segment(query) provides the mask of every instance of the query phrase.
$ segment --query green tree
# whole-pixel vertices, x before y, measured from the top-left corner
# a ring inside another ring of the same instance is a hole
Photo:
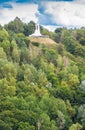
[[[17,17],[14,19],[15,20],[10,22],[4,26],[7,31],[11,31],[17,33],[22,33],[24,30],[24,25],[22,21],[21,22],[20,18]]]
[[[64,116],[62,112],[58,110],[58,116],[56,120],[57,124],[57,125],[59,129],[60,130],[64,129],[65,125],[65,121],[66,121]]]
[[[55,28],[55,33],[54,40],[59,43],[60,41],[61,43],[61,37],[63,29],[64,28],[57,28],[56,30]]]
[[[0,42],[2,42],[4,40],[8,40],[9,39],[9,35],[7,31],[3,28],[4,29],[0,30]]]
[[[65,37],[63,41],[63,43],[65,46],[67,51],[68,51],[73,54],[75,54],[75,49],[77,45],[77,43],[75,39],[70,36],[69,37]]]
[[[11,130],[13,129],[9,126],[10,125],[4,122],[4,121],[0,120],[0,129],[3,130]]]
[[[79,43],[84,46],[85,46],[85,37],[81,37],[79,40]]]
[[[78,114],[77,118],[81,121],[83,127],[85,130],[85,104],[81,105],[78,109]]]
[[[82,129],[82,125],[81,125],[78,123],[74,124],[72,124],[72,126],[68,129],[71,130],[81,130]]]
[[[24,24],[24,34],[27,36],[31,35],[34,31],[35,29],[35,23],[32,21],[31,20],[28,24]]]
[[[4,50],[7,55],[9,55],[10,58],[10,50],[11,44],[9,40],[3,40],[2,44],[1,42],[1,48],[2,46]]]
[[[40,117],[39,121],[38,119],[37,130],[58,130],[58,129],[54,121],[52,121],[51,123],[50,118],[47,114],[42,113],[40,116]]]
[[[0,47],[0,58],[6,59],[6,54],[3,49],[4,48]]]
[[[16,91],[16,87],[11,84],[10,86],[8,82],[5,78],[3,79],[1,79],[0,82],[0,92],[1,96],[5,97],[6,96],[11,96],[15,95]]]
[[[18,130],[35,130],[35,127],[30,125],[28,122],[20,122],[19,125]]]

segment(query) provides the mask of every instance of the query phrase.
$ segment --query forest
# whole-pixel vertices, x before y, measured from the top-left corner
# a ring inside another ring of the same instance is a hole
[[[29,35],[33,33],[35,29],[35,24],[32,20],[28,23],[23,23],[17,16],[14,20],[3,26],[0,25],[0,130],[85,130],[85,28],[83,27],[79,29],[73,28],[75,29],[60,28],[56,28],[54,32],[50,32],[46,29],[41,26],[41,33],[48,36],[57,43],[55,45],[45,44],[37,42],[33,42],[29,40]]]

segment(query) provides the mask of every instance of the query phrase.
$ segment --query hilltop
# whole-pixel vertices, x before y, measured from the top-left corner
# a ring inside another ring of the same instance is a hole
[[[52,45],[56,45],[57,43],[53,40],[51,38],[47,38],[37,37],[38,38],[34,37],[29,37],[29,40],[32,42],[37,42],[42,44],[43,42],[43,44]]]

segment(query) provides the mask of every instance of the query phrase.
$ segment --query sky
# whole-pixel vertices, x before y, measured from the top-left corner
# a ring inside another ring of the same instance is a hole
[[[51,31],[55,29],[56,27],[60,27],[75,28],[85,27],[85,0],[0,0],[0,24],[2,25],[6,24],[11,21],[14,20],[15,17],[19,17],[22,21],[27,23],[31,21],[31,20],[37,23],[37,22],[42,25],[49,29]]]

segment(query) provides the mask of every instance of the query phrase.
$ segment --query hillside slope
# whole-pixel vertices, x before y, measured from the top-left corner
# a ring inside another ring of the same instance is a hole
[[[2,29],[0,31],[0,130],[75,130],[81,130],[85,130],[85,48],[84,43],[85,45],[85,38],[84,40],[85,34],[79,29],[77,39],[72,30],[68,32],[68,30],[64,30],[61,35],[59,34],[60,38],[60,42],[58,44],[49,38],[29,38],[23,34],[19,29],[18,32],[12,32],[8,30]],[[55,39],[59,40],[59,37]],[[81,33],[82,37],[80,39]],[[71,35],[72,32],[72,37]]]

